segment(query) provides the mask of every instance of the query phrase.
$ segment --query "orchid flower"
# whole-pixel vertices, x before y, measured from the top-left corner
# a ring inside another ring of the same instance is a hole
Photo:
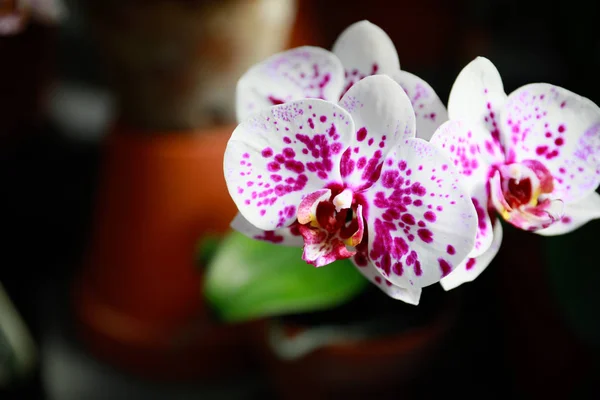
[[[368,76],[353,84],[345,93],[339,103],[317,99],[294,100],[262,109],[242,122],[234,131],[225,151],[224,170],[228,189],[241,214],[240,230],[247,235],[281,244],[304,245],[303,258],[307,263],[319,267],[340,259],[350,258],[360,272],[391,296],[413,304],[418,303],[422,287],[438,282],[464,260],[473,248],[476,232],[477,216],[469,196],[458,183],[459,174],[440,150],[423,139],[415,138],[416,120],[410,100],[400,86],[386,75]]]
[[[448,155],[462,174],[462,181],[469,192],[478,213],[478,231],[474,249],[467,260],[448,276],[441,280],[442,286],[448,290],[477,277],[496,255],[502,239],[502,228],[494,210],[505,220],[518,228],[544,235],[556,235],[570,232],[594,218],[600,218],[600,196],[594,191],[600,183],[600,110],[594,103],[563,88],[544,83],[529,84],[518,89],[508,96],[504,93],[502,81],[497,70],[489,60],[479,57],[466,66],[456,79],[449,98],[448,109],[450,120],[441,126],[430,141]]]
[[[0,35],[13,35],[21,32],[27,24],[30,17],[42,23],[51,24],[55,23],[63,19],[66,14],[66,9],[61,0],[0,0]]]
[[[417,137],[429,140],[437,128],[448,119],[446,108],[430,85],[419,77],[400,69],[399,58],[393,43],[387,34],[376,25],[364,20],[351,25],[343,31],[334,44],[332,52],[316,47],[304,46],[279,53],[249,69],[239,80],[237,88],[236,111],[239,123],[249,115],[263,108],[305,98],[315,98],[337,102],[352,85],[368,75],[386,74],[401,85],[409,97],[413,106],[416,118]]]

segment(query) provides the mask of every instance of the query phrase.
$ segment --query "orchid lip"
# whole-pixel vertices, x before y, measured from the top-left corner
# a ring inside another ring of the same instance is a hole
[[[354,247],[361,243],[363,237],[364,225],[362,214],[362,205],[353,203],[353,192],[348,189],[333,191],[327,188],[307,195],[302,201],[298,209],[297,218],[300,228],[300,232],[305,242],[303,259],[310,264],[317,266],[325,265],[339,259],[351,258],[357,251],[346,247]]]
[[[489,182],[490,197],[492,203],[503,218],[508,222],[522,229],[533,231],[546,228],[561,218],[563,205],[561,200],[552,198],[553,178],[549,171],[539,162],[521,162],[496,167]]]

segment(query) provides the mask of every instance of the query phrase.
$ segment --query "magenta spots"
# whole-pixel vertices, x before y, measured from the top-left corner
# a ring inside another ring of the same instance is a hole
[[[413,216],[413,215],[407,213],[402,215],[401,220],[405,223],[409,225],[415,225],[416,222],[414,217]]]
[[[325,115],[321,115],[323,116],[320,116],[320,121],[321,123],[325,123],[327,121],[327,117]]]
[[[442,273],[442,277],[444,277],[448,275],[452,270],[452,268],[448,261],[445,260],[439,257],[438,262]]]
[[[364,141],[367,135],[367,131],[365,127],[363,127],[358,130],[356,135],[357,137],[357,141],[361,142]]]
[[[449,255],[454,255],[456,252],[455,248],[451,245],[448,245],[446,250]]]
[[[345,70],[346,85],[340,97],[341,98],[354,84],[367,76],[373,75],[377,73],[379,69],[378,63],[373,63],[371,66],[371,70],[365,73],[363,73],[357,69],[349,70]]]
[[[351,158],[351,154],[350,149],[347,149],[343,154],[341,159],[340,166],[340,172],[342,177],[346,177],[350,175],[354,171],[355,163],[353,159]]]
[[[422,241],[426,243],[430,243],[433,242],[433,233],[428,229],[422,228],[417,231],[417,233],[419,237]]]
[[[560,126],[559,124],[558,131],[560,133],[564,133],[566,129],[565,126],[566,125],[561,124]]]
[[[424,217],[427,221],[431,222],[435,222],[437,218],[435,213],[431,211],[427,211],[424,213]]]
[[[466,268],[467,270],[471,270],[475,265],[476,263],[476,259],[474,258],[469,258],[466,263]]]
[[[255,239],[270,242],[277,244],[278,243],[282,243],[284,239],[283,236],[277,234],[273,231],[265,231],[262,235],[258,235],[254,236]]]
[[[273,150],[271,148],[267,147],[261,153],[264,158],[268,158],[273,156]]]
[[[268,96],[268,101],[273,105],[279,105],[285,103],[285,101],[281,99],[277,98],[273,96]]]
[[[308,122],[308,123],[311,129],[314,129],[315,127],[314,123],[311,117],[310,119],[309,117]]]

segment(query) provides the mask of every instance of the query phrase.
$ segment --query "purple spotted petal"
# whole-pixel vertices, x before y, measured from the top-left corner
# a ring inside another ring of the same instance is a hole
[[[592,102],[565,89],[548,84],[531,84],[520,88],[510,95],[501,117],[501,128],[506,141],[509,145],[507,157],[509,162],[532,159],[540,161],[554,177],[554,187],[553,196],[563,200],[566,204],[583,199],[596,189],[600,183],[600,109]]]
[[[464,261],[453,271],[447,276],[442,279],[440,283],[445,290],[450,290],[457,287],[466,282],[472,281],[479,276],[490,263],[497,254],[501,245],[503,234],[502,226],[499,219],[497,219],[494,225],[494,238],[493,242],[486,252],[475,258],[469,258]]]
[[[229,226],[233,229],[252,239],[264,241],[285,246],[302,247],[304,243],[296,223],[291,226],[269,231],[260,230],[250,223],[249,223],[239,212]]]
[[[399,70],[389,74],[391,78],[401,85],[407,94],[413,106],[416,118],[416,136],[425,140],[430,140],[435,131],[440,125],[448,120],[448,114],[444,105],[431,86],[426,82],[417,76],[405,71]]]
[[[481,124],[495,141],[500,142],[499,120],[500,114],[506,100],[506,96],[501,78],[495,66],[486,58],[478,57],[466,66],[459,74],[451,90],[448,103],[448,112],[450,120],[463,120]]]
[[[286,51],[275,55],[248,70],[240,79],[238,83],[236,97],[236,110],[238,122],[243,121],[249,115],[267,107],[295,100],[307,98],[316,98],[334,101],[338,100],[344,84],[343,68],[338,58],[332,53],[322,48],[305,46]]]
[[[502,150],[497,142],[493,140],[487,131],[479,125],[460,121],[448,121],[437,130],[430,142],[441,150],[449,157],[462,176],[460,182],[471,197],[477,212],[478,220],[478,230],[474,248],[469,257],[477,257],[486,251],[492,243],[493,237],[492,223],[488,211],[488,201],[487,182],[492,165],[503,162]]]
[[[380,75],[365,78],[353,86],[340,101],[340,105],[350,113],[354,121],[356,132],[352,135],[349,148],[343,155],[340,166],[342,179],[350,187],[357,190],[372,185],[379,175],[379,167],[389,151],[397,146],[403,139],[415,137],[415,117],[410,101],[405,93],[398,84],[387,76]]]
[[[365,20],[351,25],[342,32],[336,41],[333,47],[333,52],[341,61],[345,70],[346,82],[342,94],[346,92],[354,83],[367,76],[378,74],[389,74],[400,69],[400,64],[397,52],[393,43],[387,34],[379,27]]]
[[[225,151],[224,164],[224,172],[228,189],[241,214],[253,225],[262,230],[272,230],[291,225],[296,219],[297,208],[303,197],[332,183],[340,184],[339,163],[350,137],[354,132],[354,125],[349,114],[336,104],[316,99],[307,99],[272,107],[261,112],[246,120],[235,129]]]
[[[364,194],[369,207],[365,214],[369,237],[369,258],[382,274],[396,286],[417,288],[431,285],[447,275],[469,255],[474,245],[477,227],[477,216],[469,195],[457,183],[459,175],[450,162],[436,147],[421,139],[406,139],[404,143],[386,158],[379,181]]]
[[[356,267],[366,278],[389,296],[395,299],[400,300],[413,305],[418,305],[421,294],[421,288],[406,288],[395,285],[383,276],[375,266],[369,261],[365,251],[360,251],[351,259]]]
[[[591,220],[600,218],[600,195],[594,192],[583,199],[575,203],[565,205],[563,217],[548,228],[536,231],[536,233],[546,236],[551,236],[563,234],[570,232],[582,226]]]

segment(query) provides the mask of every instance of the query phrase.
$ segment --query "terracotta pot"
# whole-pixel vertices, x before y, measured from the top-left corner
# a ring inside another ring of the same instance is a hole
[[[102,53],[112,86],[117,93],[123,121],[138,127],[166,130],[198,128],[234,121],[235,90],[238,78],[251,66],[288,46],[296,12],[296,0],[112,0],[100,1],[89,0],[85,2],[93,34]]]
[[[198,240],[204,235],[225,232],[237,209],[228,194],[221,171],[224,149],[233,127],[225,127],[193,133],[158,133],[151,135],[121,125],[115,128],[108,139],[96,208],[95,226],[87,262],[75,290],[75,307],[84,339],[95,354],[133,371],[146,375],[167,378],[208,377],[232,372],[243,365],[243,332],[235,326],[220,326],[211,322],[201,294],[201,274],[195,262],[195,251]]]
[[[277,328],[273,320],[254,331],[257,353],[268,372],[273,385],[281,399],[323,399],[336,398],[353,399],[376,398],[398,398],[400,393],[405,398],[410,398],[413,382],[427,372],[435,361],[437,352],[446,339],[455,322],[459,308],[458,297],[450,296],[432,318],[423,324],[402,330],[395,334],[369,338],[340,340],[317,348],[302,356],[284,358],[279,350],[273,344],[273,329],[277,329],[287,338],[292,338],[311,330],[320,328],[303,326],[285,322]],[[343,328],[338,328],[337,334],[343,337],[348,332]]]

